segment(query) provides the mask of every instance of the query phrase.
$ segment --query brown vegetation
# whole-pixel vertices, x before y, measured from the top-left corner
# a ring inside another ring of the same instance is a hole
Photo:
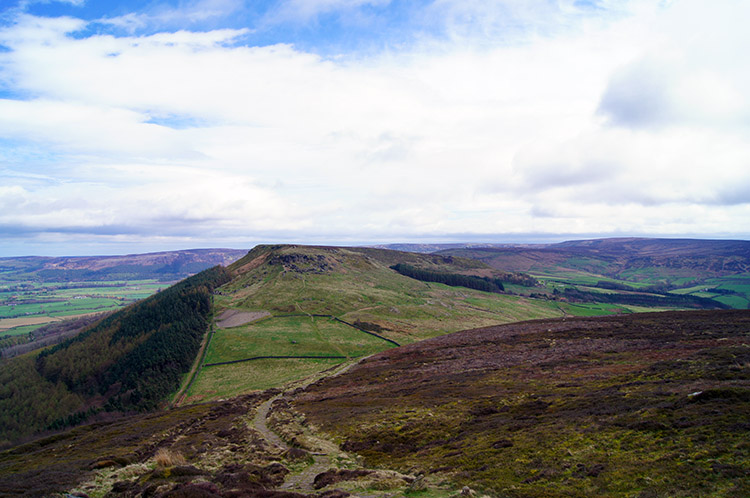
[[[551,496],[742,496],[750,492],[750,448],[745,439],[750,408],[750,311],[660,313],[589,319],[543,320],[460,332],[381,353],[361,363],[345,375],[325,379],[298,397],[294,405],[313,423],[344,440],[343,449],[364,455],[368,464],[433,475],[448,474],[454,482],[514,497]]]

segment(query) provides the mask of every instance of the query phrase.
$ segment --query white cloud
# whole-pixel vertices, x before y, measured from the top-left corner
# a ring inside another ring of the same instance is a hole
[[[39,180],[6,174],[0,196],[6,207],[0,215],[0,225],[22,231],[91,233],[103,237],[156,232],[173,240],[245,240],[253,233],[276,239],[335,240],[406,238],[439,234],[554,233],[750,234],[750,187],[746,89],[749,65],[739,53],[746,36],[733,14],[740,3],[724,0],[699,11],[705,24],[694,42],[682,43],[696,27],[690,10],[698,4],[685,1],[661,10],[646,2],[631,2],[629,16],[621,10],[602,19],[582,15],[572,3],[558,3],[544,23],[561,28],[513,43],[475,43],[470,37],[420,45],[409,50],[335,62],[285,44],[257,47],[236,45],[247,30],[180,31],[146,36],[79,35],[87,24],[77,19],[23,16],[0,32],[0,42],[10,50],[0,54],[0,80],[25,97],[0,99],[0,134],[5,148],[37,146],[55,159],[30,166]],[[548,2],[527,3],[499,2],[493,12],[498,22],[505,11],[532,22]],[[449,19],[471,25],[470,9],[481,12],[487,5],[442,2],[436,8],[461,10]],[[308,2],[309,13],[356,5],[340,2]],[[703,35],[720,30],[719,40]]]
[[[750,3],[733,0],[707,3],[693,0],[675,1],[668,11],[653,20],[653,33],[641,54],[625,64],[614,73],[601,100],[600,112],[611,120],[613,124],[635,127],[656,127],[682,124],[696,126],[737,128],[750,120],[750,100],[744,90],[750,83],[750,66],[742,60],[739,49],[750,44],[750,32],[744,28],[745,21],[750,15]]]

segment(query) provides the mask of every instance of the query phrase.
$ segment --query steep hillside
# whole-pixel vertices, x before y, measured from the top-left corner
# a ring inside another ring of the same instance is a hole
[[[391,267],[398,264],[448,275],[501,281],[521,278],[469,259],[417,254],[367,248],[346,248],[299,246],[259,246],[228,268],[234,275],[232,281],[218,289],[215,298],[217,312],[251,317],[245,322],[219,323],[207,349],[205,364],[187,391],[183,402],[202,401],[280,385],[341,363],[400,345],[471,327],[574,313],[573,308],[562,308],[560,303],[417,280],[401,274]]]
[[[224,268],[217,267],[204,271],[128,308],[113,314],[87,328],[81,333],[53,347],[0,362],[0,441],[12,440],[46,429],[55,429],[78,423],[95,414],[116,411],[149,410],[155,408],[178,387],[181,377],[191,367],[210,322],[212,293],[214,288],[227,281],[229,277]]]
[[[477,488],[494,496],[521,497],[663,497],[727,497],[750,496],[750,446],[747,440],[750,401],[750,312],[742,311],[643,314],[613,317],[536,321],[460,332],[381,353],[364,361],[344,375],[323,379],[295,397],[294,405],[312,423],[344,443],[343,448],[363,456],[367,465],[407,470]]]

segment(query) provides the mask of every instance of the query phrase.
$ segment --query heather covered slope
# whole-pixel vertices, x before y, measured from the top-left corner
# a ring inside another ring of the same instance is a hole
[[[83,426],[0,453],[0,489],[10,496],[36,496],[74,491],[94,497],[129,498],[144,496],[246,496],[328,498],[406,496],[445,498],[457,496],[463,486],[497,497],[746,497],[750,488],[750,447],[746,438],[750,408],[749,312],[714,311],[646,314],[601,318],[542,320],[463,331],[380,353],[349,369],[335,369],[288,388]]]
[[[733,497],[750,495],[750,446],[746,438],[750,425],[750,311],[703,311],[641,314],[627,316],[534,321],[460,332],[385,352],[363,362],[346,374],[319,382],[297,398],[294,406],[321,428],[343,442],[343,448],[361,454],[368,465],[387,465],[403,470],[448,476],[455,484],[476,487],[495,495],[514,497],[593,496],[631,497],[692,496]]]

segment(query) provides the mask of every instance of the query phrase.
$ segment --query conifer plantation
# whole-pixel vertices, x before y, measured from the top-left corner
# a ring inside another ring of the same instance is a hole
[[[124,412],[153,410],[178,388],[181,376],[189,370],[210,322],[213,290],[229,280],[229,273],[222,267],[218,266],[204,271],[142,301],[107,317],[76,336],[48,349],[14,358],[0,365],[0,440],[11,441],[45,429],[56,429],[79,423],[99,412]]]

